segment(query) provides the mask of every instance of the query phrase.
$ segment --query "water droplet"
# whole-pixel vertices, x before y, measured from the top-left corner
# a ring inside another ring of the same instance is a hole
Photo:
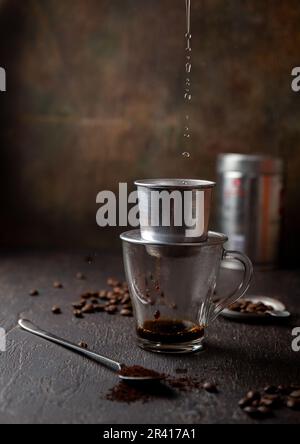
[[[191,138],[189,137],[191,137],[189,133],[184,133],[183,137],[184,135],[184,138],[189,139]]]
[[[191,156],[189,152],[183,152],[182,155],[184,158],[190,158]]]
[[[193,96],[189,93],[185,93],[184,97],[185,99],[186,100],[191,101],[192,97]]]
[[[189,120],[190,119],[188,114],[187,116],[186,114],[186,120]]]

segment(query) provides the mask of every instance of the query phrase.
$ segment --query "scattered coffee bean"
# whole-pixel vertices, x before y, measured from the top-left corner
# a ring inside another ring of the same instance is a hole
[[[278,388],[275,386],[270,385],[270,386],[265,387],[264,391],[266,394],[270,394],[272,395],[278,393]]]
[[[58,306],[56,305],[52,307],[52,313],[57,315],[62,313],[61,310],[62,309]]]
[[[286,400],[286,405],[289,409],[296,410],[300,410],[300,400],[293,398],[288,398],[287,402]]]
[[[247,393],[246,397],[240,400],[239,405],[243,410],[247,414],[258,419],[263,419],[272,415],[274,410],[285,406],[291,409],[300,410],[300,390],[298,385],[293,384],[293,386],[283,385],[276,386],[272,385],[265,387],[264,392],[262,395],[257,391],[251,391]]]
[[[81,310],[80,310],[77,309],[73,311],[73,315],[77,318],[83,318],[83,316]]]
[[[82,341],[80,342],[79,342],[78,346],[84,349],[88,349],[88,345],[84,342]]]
[[[87,293],[83,293],[81,296],[81,299],[86,300],[90,299],[91,297],[91,293],[89,292],[85,292]]]
[[[92,305],[93,304],[98,304],[99,301],[97,300],[99,299],[93,298],[91,300]]]
[[[209,382],[207,382],[203,384],[203,389],[209,393],[218,393],[218,390],[216,384]]]
[[[85,300],[83,300],[76,302],[72,303],[72,307],[79,310],[83,308],[84,307],[86,303]]]
[[[31,290],[29,294],[34,297],[34,296],[38,296],[39,295],[39,291],[35,289],[34,289],[32,290]]]
[[[119,281],[117,279],[113,278],[108,278],[107,281],[107,285],[111,287],[117,287],[121,285]]]
[[[260,400],[260,405],[263,406],[271,408],[274,407],[276,402],[274,400],[264,397]]]
[[[240,408],[244,409],[246,407],[250,406],[251,402],[251,400],[249,400],[249,399],[245,397],[246,398],[242,398],[239,402],[238,404]]]
[[[98,294],[99,298],[102,299],[106,299],[107,297],[107,291],[105,290],[101,290]]]
[[[117,306],[115,305],[110,305],[106,307],[105,307],[104,311],[108,313],[108,314],[112,314],[116,313],[117,309]]]
[[[95,304],[94,307],[95,312],[103,312],[105,308],[105,304]]]
[[[130,300],[130,295],[127,293],[126,293],[121,300],[121,304],[123,304],[123,305],[129,302]]]
[[[260,398],[260,393],[256,391],[250,391],[246,394],[246,398],[252,401],[259,400]]]
[[[86,278],[84,274],[80,272],[79,271],[76,275],[76,279],[81,280],[85,280]]]
[[[56,289],[61,289],[63,288],[63,284],[57,281],[56,280],[53,284],[53,287]]]
[[[133,315],[132,311],[127,309],[122,309],[120,312],[120,314],[121,316],[130,317]]]
[[[84,306],[81,311],[82,311],[83,314],[89,314],[94,313],[94,305],[92,304],[88,304]]]

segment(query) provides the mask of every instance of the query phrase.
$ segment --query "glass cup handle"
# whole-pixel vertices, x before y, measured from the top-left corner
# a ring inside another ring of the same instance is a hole
[[[213,313],[213,320],[225,309],[240,299],[246,292],[249,288],[250,284],[253,274],[253,266],[251,261],[245,254],[235,251],[228,251],[224,250],[222,259],[226,261],[237,261],[243,265],[244,271],[243,277],[241,282],[237,288],[228,296],[220,301],[216,306]]]

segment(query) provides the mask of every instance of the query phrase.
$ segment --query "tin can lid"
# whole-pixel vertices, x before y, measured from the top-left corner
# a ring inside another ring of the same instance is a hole
[[[257,155],[235,154],[223,154],[219,155],[218,159],[217,168],[218,172],[222,173],[227,172],[240,172],[246,174],[250,174],[257,175],[264,174],[269,175],[282,174],[284,170],[284,163],[282,159],[278,157],[269,156],[265,155]]]

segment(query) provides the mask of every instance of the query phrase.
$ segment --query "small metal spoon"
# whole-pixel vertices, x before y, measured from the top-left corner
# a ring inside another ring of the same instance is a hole
[[[274,317],[281,318],[287,318],[291,316],[291,313],[286,310],[269,310],[271,311],[266,311],[265,313]]]
[[[34,325],[31,321],[24,319],[20,319],[17,324],[24,330],[54,343],[62,346],[68,349],[76,352],[101,364],[118,373],[118,377],[122,380],[130,382],[137,382],[157,381],[163,379],[163,376],[143,376],[139,377],[135,376],[124,376],[119,373],[125,366],[125,365],[90,351],[82,348],[72,343],[43,330]]]

